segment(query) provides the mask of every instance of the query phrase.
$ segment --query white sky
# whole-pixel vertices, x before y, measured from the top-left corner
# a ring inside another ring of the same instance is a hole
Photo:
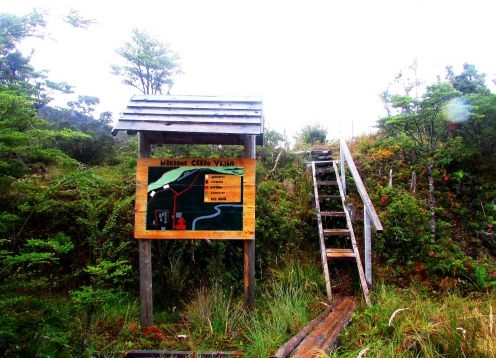
[[[118,62],[117,48],[129,39],[132,27],[143,30],[166,43],[181,56],[184,74],[177,79],[171,94],[214,95],[254,95],[263,97],[266,123],[269,128],[287,133],[290,138],[306,124],[319,123],[328,129],[329,138],[348,137],[372,131],[376,121],[384,114],[379,96],[399,71],[417,59],[420,77],[432,82],[437,75],[445,76],[445,66],[452,65],[459,73],[464,62],[474,64],[479,71],[487,74],[488,83],[496,77],[496,52],[494,48],[496,2],[489,0],[460,1],[456,0],[405,1],[401,0],[348,1],[206,0],[97,1],[93,0],[2,0],[0,11],[21,15],[35,7],[49,11],[48,26],[52,38],[28,43],[35,51],[31,61],[38,70],[47,68],[50,80],[67,82],[75,87],[76,95],[93,95],[101,99],[100,111],[109,110],[117,117],[136,90],[121,84],[120,79],[110,73],[110,64]],[[59,19],[71,9],[78,10],[82,16],[94,19],[99,23],[86,30],[72,28]]]

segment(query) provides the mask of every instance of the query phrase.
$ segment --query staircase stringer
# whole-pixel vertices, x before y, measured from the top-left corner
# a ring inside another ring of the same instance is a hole
[[[325,243],[325,241],[322,222],[322,218],[320,208],[320,204],[318,188],[316,176],[316,172],[315,161],[312,161],[312,173],[314,192],[314,196],[315,206],[317,214],[317,220],[319,235],[319,242],[320,246],[322,267],[324,272],[324,276],[327,295],[328,300],[331,301],[332,299],[332,293],[328,265]],[[328,162],[331,163],[331,161]]]
[[[338,186],[341,197],[343,209],[345,213],[346,220],[348,229],[350,233],[350,238],[356,262],[361,286],[365,301],[367,305],[371,305],[369,290],[366,281],[365,275],[360,256],[354,233],[353,227],[350,216],[349,212],[346,208],[346,200],[341,179],[337,166],[337,161],[333,161],[333,166],[335,173]],[[320,210],[319,215],[320,217]]]

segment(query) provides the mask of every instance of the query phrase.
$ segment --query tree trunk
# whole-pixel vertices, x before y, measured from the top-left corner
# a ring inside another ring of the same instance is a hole
[[[433,173],[434,163],[432,158],[430,158],[428,164],[428,172],[429,194],[429,207],[430,221],[430,225],[431,241],[434,242],[436,235],[436,227],[435,208],[434,183]]]

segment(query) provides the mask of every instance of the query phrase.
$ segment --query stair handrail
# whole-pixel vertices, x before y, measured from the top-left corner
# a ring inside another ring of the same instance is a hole
[[[374,226],[377,231],[383,231],[383,227],[378,216],[376,212],[373,204],[369,196],[358,171],[355,164],[346,142],[344,139],[340,139],[340,158],[341,178],[344,192],[346,196],[346,185],[345,166],[345,162],[346,162],[351,173],[357,188],[359,194],[370,216],[370,218]]]
[[[347,144],[345,140],[341,137],[340,142],[340,163],[341,181],[344,194],[346,197],[346,179],[345,172],[347,163],[357,188],[359,194],[364,205],[364,252],[365,274],[367,285],[372,286],[372,259],[371,236],[371,227],[370,223],[372,222],[377,232],[383,231],[383,227],[373,205],[357,169]]]

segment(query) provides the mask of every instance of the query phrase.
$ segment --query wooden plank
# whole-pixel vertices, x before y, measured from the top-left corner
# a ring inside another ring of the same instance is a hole
[[[190,109],[148,108],[138,107],[136,108],[127,108],[123,113],[120,119],[124,119],[128,118],[133,119],[138,118],[142,118],[146,115],[160,116],[167,117],[163,119],[168,121],[168,117],[179,117],[177,118],[186,117],[200,117],[213,118],[217,117],[238,118],[238,117],[257,120],[259,124],[262,113],[260,110],[239,110],[205,109],[198,110],[196,109]]]
[[[333,160],[320,160],[318,161],[314,161],[316,168],[329,167],[327,166],[332,165]]]
[[[356,257],[354,251],[351,249],[349,249],[327,248],[329,249],[326,249],[326,253],[327,259],[332,259],[336,260],[343,259],[355,259]]]
[[[337,186],[337,181],[321,181],[317,180],[317,186]]]
[[[112,356],[127,358],[149,358],[153,357],[168,358],[176,358],[180,357],[193,358],[206,358],[229,357],[237,357],[244,356],[246,353],[239,351],[229,351],[207,352],[185,351],[156,350],[133,350],[122,352],[110,353],[109,357]]]
[[[225,116],[200,116],[196,115],[186,116],[173,116],[149,114],[130,114],[124,113],[118,122],[144,122],[145,125],[154,122],[167,125],[176,124],[194,125],[199,124],[207,124],[212,125],[216,124],[223,125],[245,125],[260,126],[261,122],[260,118],[243,116],[233,116],[229,117]]]
[[[372,222],[374,226],[377,231],[383,231],[382,225],[369,196],[361,178],[359,174],[345,140],[341,139],[340,143],[341,155],[342,155],[340,159],[342,163],[346,162],[355,182],[357,189],[362,200],[369,213]]]
[[[169,144],[209,144],[232,145],[243,145],[244,141],[243,136],[239,134],[223,135],[199,133],[172,133],[150,132],[146,132],[149,139],[150,144],[156,144],[160,145]],[[258,139],[262,136],[257,136],[257,141]]]
[[[345,217],[346,215],[347,214],[343,211],[323,211],[325,212],[321,212],[321,216],[326,217]]]
[[[350,230],[348,229],[324,229],[323,232],[325,236],[346,236],[350,235]]]
[[[322,201],[326,199],[337,200],[341,200],[341,196],[339,195],[320,195],[319,198],[320,201]]]
[[[332,168],[317,168],[316,173],[317,175],[322,174],[329,174],[334,173],[334,169]]]
[[[228,124],[216,123],[211,124],[203,123],[188,123],[180,124],[176,123],[135,121],[124,121],[120,120],[116,125],[113,130],[114,133],[120,130],[150,131],[167,132],[173,132],[182,133],[186,132],[193,133],[205,133],[252,135],[258,135],[262,134],[263,130],[262,126],[258,124],[236,124],[226,123]]]
[[[352,319],[352,314],[355,307],[354,299],[346,297],[336,307],[322,322],[319,326],[308,335],[291,355],[294,358],[316,358],[321,356],[321,353],[317,351],[319,349],[329,353],[330,348],[336,344],[340,334]]]
[[[262,110],[262,102],[198,102],[176,101],[144,101],[132,99],[128,104],[126,108],[175,108],[179,109],[183,108],[196,109],[212,109],[241,110]]]
[[[364,255],[365,273],[365,277],[368,287],[372,287],[373,282],[372,281],[372,250],[371,233],[370,216],[367,210],[364,210]]]
[[[159,95],[136,95],[132,97],[131,101],[148,101],[171,102],[196,102],[200,103],[204,102],[209,103],[262,103],[262,97],[252,96],[203,96],[185,95],[181,96]]]
[[[341,185],[343,192],[344,197],[346,197],[347,193],[346,181],[345,168],[346,159],[344,153],[344,149],[342,145],[340,143],[340,164],[341,182],[342,180]]]
[[[289,356],[292,351],[300,344],[302,340],[306,338],[329,314],[340,303],[342,299],[335,299],[328,305],[324,311],[311,321],[304,327],[294,336],[288,341],[279,348],[277,352],[269,358],[285,358]]]

